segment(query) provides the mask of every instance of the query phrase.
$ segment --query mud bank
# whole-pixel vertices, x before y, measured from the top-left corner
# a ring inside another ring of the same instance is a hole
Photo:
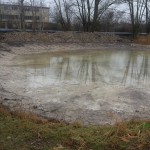
[[[89,124],[113,124],[120,121],[124,120],[137,119],[150,119],[150,83],[146,83],[143,87],[126,86],[116,85],[109,86],[105,84],[101,85],[97,83],[83,84],[75,84],[49,85],[45,87],[31,88],[26,88],[27,86],[26,77],[23,71],[17,69],[17,65],[12,67],[15,57],[24,54],[28,54],[48,52],[52,53],[59,52],[64,52],[69,53],[73,51],[88,51],[96,49],[98,50],[129,49],[127,50],[137,49],[137,47],[130,46],[130,44],[100,44],[96,43],[72,44],[65,43],[65,44],[60,43],[54,44],[40,44],[34,43],[18,44],[9,44],[3,43],[0,53],[0,104],[7,106],[12,110],[19,110],[34,113],[49,119],[53,119],[62,120],[68,122],[72,122],[79,121],[86,125]]]

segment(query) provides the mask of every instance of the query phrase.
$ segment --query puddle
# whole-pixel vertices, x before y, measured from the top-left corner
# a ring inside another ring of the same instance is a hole
[[[73,84],[89,84],[95,82],[100,84],[115,85],[119,85],[128,86],[126,85],[135,86],[141,86],[145,84],[150,82],[150,52],[146,51],[137,51],[133,50],[129,51],[125,50],[119,50],[107,51],[105,50],[97,51],[93,51],[81,52],[71,52],[57,53],[59,52],[53,53],[45,53],[25,55],[17,56],[14,60],[14,66],[22,70],[25,74],[28,85],[33,88],[41,87],[50,85]]]

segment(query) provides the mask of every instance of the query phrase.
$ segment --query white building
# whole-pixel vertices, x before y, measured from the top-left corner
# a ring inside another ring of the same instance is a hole
[[[36,23],[37,28],[42,28],[43,25],[49,22],[49,8],[47,7],[42,7],[32,6],[34,7],[28,6],[23,6],[22,8],[24,13],[24,17],[25,27],[27,28],[31,28],[33,24],[33,22]],[[4,4],[0,4],[0,28],[19,28],[20,21],[21,15],[21,6],[19,5]]]

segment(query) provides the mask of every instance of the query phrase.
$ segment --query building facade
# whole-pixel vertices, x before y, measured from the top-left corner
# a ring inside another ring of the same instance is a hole
[[[19,5],[1,4],[0,4],[0,28],[11,29],[21,29],[20,24],[22,16],[22,11],[23,13],[23,20],[25,28],[26,29],[32,29],[34,24],[35,27],[36,26],[37,29],[43,28],[44,24],[48,23],[49,21],[49,8],[47,7],[28,6],[24,6],[22,7]]]

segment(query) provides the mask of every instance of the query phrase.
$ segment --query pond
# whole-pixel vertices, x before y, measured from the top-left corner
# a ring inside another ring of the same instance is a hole
[[[124,50],[91,50],[87,51],[57,52],[49,53],[45,53],[25,55],[18,56],[14,59],[15,65],[21,69],[25,72],[27,81],[29,86],[33,88],[41,87],[50,85],[71,84],[88,84],[92,83],[112,85],[135,86],[141,86],[145,84],[150,82],[150,52],[146,51]]]
[[[62,120],[68,122],[80,121],[84,124],[113,124],[120,120],[127,120],[135,118],[150,119],[150,54],[149,50],[135,50],[132,48],[128,48],[124,47],[116,50],[103,49],[91,50],[83,49],[79,50],[61,51],[61,50],[53,52],[26,54],[16,55],[13,60],[10,61],[11,66],[6,66],[5,69],[8,70],[8,76],[4,76],[8,79],[5,85],[10,92],[26,97],[19,103],[28,110],[50,119]],[[17,105],[18,107],[18,101],[16,101]]]

